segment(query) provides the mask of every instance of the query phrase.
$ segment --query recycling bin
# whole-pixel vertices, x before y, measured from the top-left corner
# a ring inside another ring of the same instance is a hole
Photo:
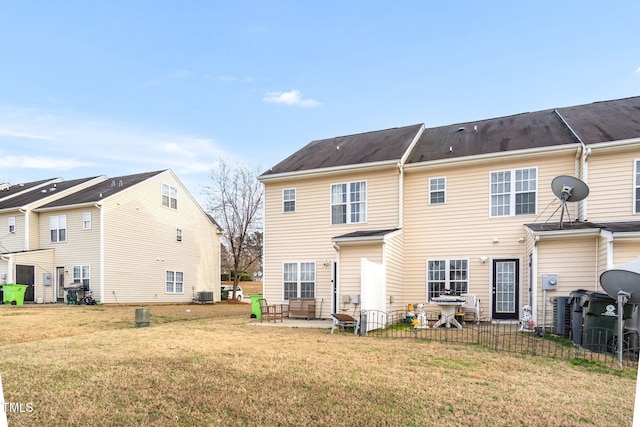
[[[618,307],[617,300],[604,293],[594,292],[589,292],[582,295],[581,299],[583,308],[583,321],[582,348],[596,352],[605,352],[612,348],[617,338],[618,314]],[[625,304],[623,311],[623,319],[627,319],[631,317],[633,312],[633,305]]]
[[[583,314],[583,309],[581,299],[584,294],[588,293],[588,291],[584,289],[580,289],[570,293],[570,312],[571,310],[570,332],[571,338],[573,343],[579,346],[582,344]]]
[[[2,284],[3,294],[3,300],[4,304],[9,304],[13,305],[22,306],[24,302],[24,296],[28,285],[16,284]]]
[[[259,300],[264,297],[263,296],[262,294],[252,294],[250,295],[251,307],[252,314],[251,316],[252,318],[261,319],[261,313]]]

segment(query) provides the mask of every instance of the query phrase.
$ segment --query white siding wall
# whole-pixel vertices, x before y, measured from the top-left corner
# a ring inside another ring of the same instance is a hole
[[[331,238],[358,230],[380,229],[397,227],[399,223],[398,204],[398,171],[395,166],[378,172],[359,172],[343,173],[313,178],[297,178],[292,180],[267,182],[265,186],[265,214],[264,247],[265,270],[263,290],[269,303],[283,303],[282,262],[316,262],[316,298],[324,298],[325,302],[331,300],[331,267],[322,265],[325,259],[333,261],[338,259]],[[330,189],[332,184],[357,181],[367,180],[367,222],[362,224],[352,224],[330,225]],[[283,189],[296,188],[296,212],[283,212]],[[345,266],[340,266],[338,270],[343,271]]]

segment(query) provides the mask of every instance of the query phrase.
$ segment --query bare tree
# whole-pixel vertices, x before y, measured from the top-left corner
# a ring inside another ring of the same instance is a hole
[[[256,251],[255,236],[261,236],[262,224],[263,185],[257,179],[260,173],[258,168],[237,163],[233,164],[223,159],[219,161],[218,168],[211,171],[210,176],[210,186],[206,187],[210,212],[214,218],[224,230],[223,241],[230,255],[233,267],[233,293],[232,297],[235,301],[240,273],[246,270],[262,258],[262,250]]]

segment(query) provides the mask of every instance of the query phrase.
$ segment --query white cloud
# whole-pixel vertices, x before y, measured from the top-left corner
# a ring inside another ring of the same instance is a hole
[[[320,102],[311,98],[305,99],[302,96],[299,90],[294,89],[288,92],[267,92],[263,98],[263,101],[271,103],[277,103],[284,104],[292,106],[311,107],[315,107],[321,105]]]
[[[640,74],[640,68],[639,66],[636,70],[636,73]]]
[[[12,168],[42,169],[45,170],[70,170],[76,168],[96,165],[94,163],[44,156],[35,156],[21,155],[19,156],[7,155],[0,158],[0,164],[8,165]]]

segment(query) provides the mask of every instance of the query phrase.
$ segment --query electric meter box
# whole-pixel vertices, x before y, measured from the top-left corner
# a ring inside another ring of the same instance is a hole
[[[558,274],[543,274],[542,277],[542,289],[545,290],[557,290],[558,288]]]

